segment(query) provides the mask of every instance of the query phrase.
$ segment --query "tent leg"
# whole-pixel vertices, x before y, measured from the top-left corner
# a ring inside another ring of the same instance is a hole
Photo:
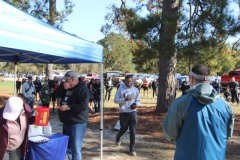
[[[100,108],[100,133],[101,131],[100,140],[101,144],[100,145],[100,159],[103,160],[103,88],[104,84],[103,73],[103,63],[101,63],[101,89],[100,87],[101,92],[100,97],[101,95]]]
[[[14,86],[14,91],[13,95],[16,96],[16,83],[17,69],[17,63],[14,63],[15,68],[14,69],[14,82],[13,80]]]

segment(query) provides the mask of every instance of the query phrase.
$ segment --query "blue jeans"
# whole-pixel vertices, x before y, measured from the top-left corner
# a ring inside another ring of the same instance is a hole
[[[63,134],[68,135],[69,137],[68,147],[67,151],[67,155],[69,160],[82,160],[81,150],[83,143],[83,139],[84,137],[87,124],[88,123],[79,123],[75,124],[63,124]]]
[[[31,108],[32,110],[34,107],[34,97],[30,98],[27,98],[26,100],[29,105]]]

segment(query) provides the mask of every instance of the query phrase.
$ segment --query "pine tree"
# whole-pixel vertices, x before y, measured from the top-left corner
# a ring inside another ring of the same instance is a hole
[[[238,34],[240,30],[240,23],[234,16],[233,12],[229,12],[229,5],[230,1],[222,0],[203,0],[189,1],[189,6],[187,5],[186,1],[174,0],[168,0],[158,1],[152,0],[144,1],[140,0],[136,1],[136,7],[128,7],[125,0],[121,0],[122,4],[119,8],[114,5],[111,6],[112,12],[107,15],[105,19],[109,22],[101,28],[104,33],[108,33],[113,27],[117,27],[118,31],[128,35],[133,39],[142,41],[143,44],[146,44],[148,50],[143,51],[142,53],[147,55],[132,54],[140,57],[150,58],[144,61],[148,62],[152,60],[147,54],[157,52],[158,58],[159,83],[161,87],[159,87],[159,92],[156,110],[160,112],[166,112],[175,97],[175,76],[177,61],[177,56],[189,61],[188,62],[189,69],[193,65],[195,56],[203,53],[206,51],[211,54],[210,58],[216,54],[216,50],[215,46],[219,46],[218,51],[225,44],[228,37]],[[205,58],[205,61],[202,61],[204,65],[209,65]],[[140,11],[148,12],[143,16]],[[190,13],[189,7],[193,10]],[[136,60],[137,56],[132,59]]]

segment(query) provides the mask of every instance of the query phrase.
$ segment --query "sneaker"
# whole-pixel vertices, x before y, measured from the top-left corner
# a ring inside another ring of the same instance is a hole
[[[92,115],[93,114],[96,112],[92,109],[93,108],[89,106],[89,111]]]
[[[137,156],[136,152],[134,151],[130,151],[130,155],[133,156]]]

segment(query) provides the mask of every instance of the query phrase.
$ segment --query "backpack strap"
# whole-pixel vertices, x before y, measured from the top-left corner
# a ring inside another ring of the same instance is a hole
[[[26,94],[30,89],[32,86],[32,82],[27,90],[25,90]]]

